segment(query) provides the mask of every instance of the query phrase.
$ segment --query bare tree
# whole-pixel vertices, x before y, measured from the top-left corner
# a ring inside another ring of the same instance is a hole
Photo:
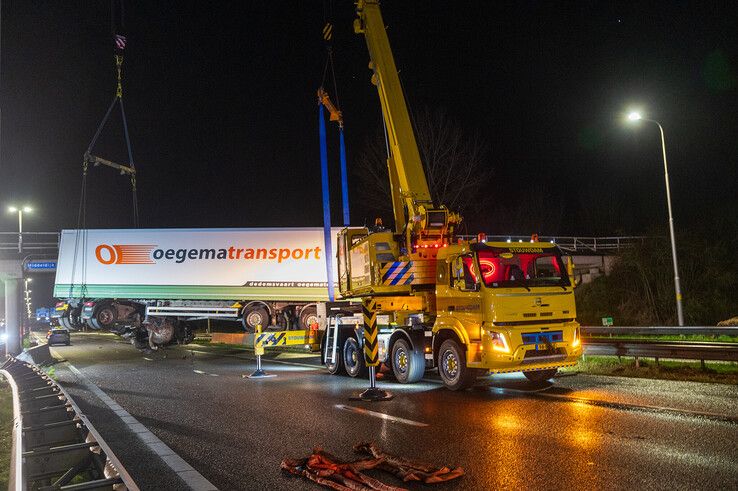
[[[485,189],[492,174],[492,169],[488,159],[490,152],[489,146],[477,132],[468,134],[442,110],[433,110],[426,107],[412,114],[417,141],[431,195],[436,205],[446,205],[449,209],[462,213],[479,207],[485,200]],[[384,135],[381,131],[367,142],[363,152],[356,161],[356,172],[359,182],[359,192],[366,209],[387,216],[391,216],[391,202],[387,163],[386,144]]]

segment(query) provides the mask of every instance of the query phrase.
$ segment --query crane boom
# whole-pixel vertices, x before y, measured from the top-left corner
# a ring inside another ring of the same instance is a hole
[[[419,205],[427,209],[434,208],[432,200],[403,92],[379,6],[378,0],[358,0],[357,5],[357,17],[354,22],[354,32],[364,34],[370,57],[369,67],[373,70],[372,83],[377,87],[388,138],[389,148],[388,165],[396,233],[400,234],[404,232],[409,221],[422,214]]]

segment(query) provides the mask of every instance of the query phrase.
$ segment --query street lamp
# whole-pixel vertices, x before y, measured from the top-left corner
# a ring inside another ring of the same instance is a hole
[[[26,205],[22,207],[10,206],[8,209],[9,213],[16,213],[17,211],[18,217],[19,230],[18,243],[18,252],[22,254],[22,217],[24,212],[29,213],[33,211],[31,207]]]
[[[674,274],[674,278],[676,302],[678,321],[679,326],[684,326],[682,303],[682,296],[678,271],[677,254],[676,249],[671,200],[668,172],[665,143],[664,131],[662,125],[658,122],[654,120],[645,118],[637,111],[633,111],[628,114],[628,120],[632,122],[644,121],[656,124],[660,132],[663,160],[669,222],[671,244]]]

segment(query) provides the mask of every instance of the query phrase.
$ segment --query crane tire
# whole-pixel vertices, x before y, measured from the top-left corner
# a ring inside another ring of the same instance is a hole
[[[368,369],[365,363],[363,352],[356,338],[352,337],[348,337],[343,345],[342,356],[343,362],[347,375],[354,378],[359,377],[364,377],[368,374]]]
[[[422,353],[417,353],[413,348],[410,342],[403,338],[396,340],[393,344],[391,352],[391,361],[392,370],[396,380],[401,383],[414,383],[418,381],[423,377],[425,370],[425,360]]]
[[[439,373],[444,384],[449,390],[456,391],[470,388],[475,382],[478,376],[482,374],[484,370],[472,369],[466,366],[466,361],[465,352],[457,342],[453,339],[446,339],[441,345],[438,354],[438,358],[437,362]]]

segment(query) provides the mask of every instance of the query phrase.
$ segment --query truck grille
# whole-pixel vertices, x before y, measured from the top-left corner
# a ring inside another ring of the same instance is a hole
[[[544,344],[558,342],[563,342],[563,331],[551,331],[549,332],[544,332],[522,333],[522,339],[524,344]]]

